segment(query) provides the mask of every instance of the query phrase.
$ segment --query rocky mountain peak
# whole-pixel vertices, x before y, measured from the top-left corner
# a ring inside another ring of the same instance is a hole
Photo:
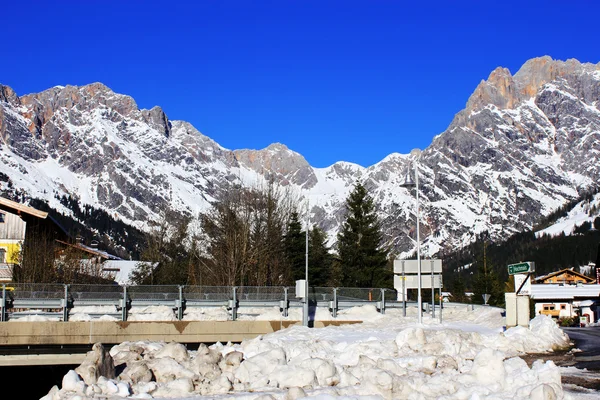
[[[572,73],[581,68],[581,63],[576,60],[569,60],[566,62],[555,60],[548,56],[527,60],[515,75],[515,79],[523,96],[530,98],[534,96],[544,84],[553,81],[559,76],[563,76],[568,73]]]
[[[149,110],[144,109],[140,111],[141,114],[144,121],[148,123],[151,127],[164,134],[168,138],[171,133],[171,124],[169,121],[167,116],[161,108],[156,106]]]
[[[0,84],[0,101],[2,101],[10,104],[15,106],[20,104],[20,102],[19,98],[12,88],[11,87]]]
[[[290,150],[286,145],[278,142],[268,145],[266,149],[276,153],[279,152],[289,152]],[[297,153],[296,153],[296,154],[300,155]]]
[[[138,111],[137,105],[133,98],[129,96],[114,93],[110,88],[101,83],[93,83],[85,86],[57,86],[36,94],[25,95],[21,97],[22,103],[32,109],[36,109],[43,110],[46,116],[51,116],[60,109],[70,110],[74,108],[81,112],[90,111],[99,106],[103,106],[117,112],[123,116],[127,116],[134,112]]]
[[[501,109],[512,108],[520,101],[520,96],[510,71],[506,68],[498,67],[490,74],[487,80],[482,80],[469,99],[467,103],[467,110],[474,111],[489,105],[494,105]]]
[[[268,178],[275,178],[282,181],[283,184],[293,183],[308,189],[316,184],[317,180],[312,168],[302,155],[289,149],[288,147],[280,143],[274,143],[261,150],[235,150],[234,154],[239,163],[259,173],[268,175]]]

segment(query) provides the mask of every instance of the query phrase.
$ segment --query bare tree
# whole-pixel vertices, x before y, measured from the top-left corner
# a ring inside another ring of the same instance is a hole
[[[206,248],[209,258],[203,262],[201,272],[205,277],[206,284],[227,285],[279,285],[288,282],[290,275],[290,267],[285,255],[284,236],[294,205],[293,196],[275,185],[271,182],[264,187],[250,190],[239,188],[231,189],[214,205],[214,209],[202,217],[202,227],[208,239]]]
[[[58,278],[55,267],[54,261],[57,248],[54,238],[48,230],[36,225],[32,225],[28,230],[26,239],[24,242],[19,255],[19,264],[13,268],[13,279],[17,282],[40,282],[45,283],[56,282]]]

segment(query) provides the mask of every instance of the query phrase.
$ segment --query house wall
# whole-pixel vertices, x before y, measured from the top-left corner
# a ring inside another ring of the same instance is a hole
[[[11,264],[18,262],[22,242],[18,240],[14,240],[0,239],[0,249],[4,250],[4,259],[1,259],[0,255],[0,263],[4,263]]]
[[[575,310],[571,304],[565,301],[561,302],[554,302],[550,300],[544,301],[536,302],[535,307],[535,315],[542,314],[547,315],[555,318],[572,317],[576,316]]]
[[[22,241],[25,239],[25,235],[26,223],[17,215],[0,210],[0,214],[3,214],[4,217],[0,216],[0,225],[0,241],[5,239]]]

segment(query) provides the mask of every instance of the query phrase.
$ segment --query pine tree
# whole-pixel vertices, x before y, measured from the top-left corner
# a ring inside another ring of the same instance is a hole
[[[375,213],[375,206],[365,187],[358,182],[346,201],[346,218],[338,235],[338,252],[342,270],[342,277],[341,282],[343,286],[356,287],[375,287],[387,283],[389,279],[386,269],[388,251],[382,248],[382,235],[380,223]]]
[[[490,296],[488,304],[498,306],[504,305],[505,301],[504,294],[504,285],[500,280],[496,274],[494,266],[487,261],[486,246],[485,239],[483,243],[484,247],[483,257],[479,265],[478,269],[473,279],[473,302],[477,304],[484,304],[483,295],[488,293]]]
[[[305,277],[306,239],[299,218],[298,213],[294,211],[291,215],[287,227],[287,232],[284,238],[284,244],[286,257],[291,271],[291,277],[292,283],[297,280],[304,279]]]
[[[468,296],[465,295],[466,289],[465,282],[460,273],[458,273],[450,286],[451,290],[452,298],[452,302],[463,303],[469,302]]]
[[[329,281],[332,268],[333,258],[326,244],[326,235],[324,231],[317,227],[313,227],[310,231],[309,236],[309,285],[317,287],[327,286]]]

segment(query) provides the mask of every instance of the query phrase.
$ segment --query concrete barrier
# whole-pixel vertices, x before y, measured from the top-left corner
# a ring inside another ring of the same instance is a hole
[[[183,343],[190,343],[239,342],[290,327],[294,325],[301,325],[301,321],[241,321],[99,321],[65,322],[50,321],[36,322],[21,322],[17,321],[0,323],[0,346],[20,346],[91,345],[95,343],[116,344],[128,341],[173,341]],[[317,321],[313,324],[315,328],[337,325],[360,323],[362,321]]]

